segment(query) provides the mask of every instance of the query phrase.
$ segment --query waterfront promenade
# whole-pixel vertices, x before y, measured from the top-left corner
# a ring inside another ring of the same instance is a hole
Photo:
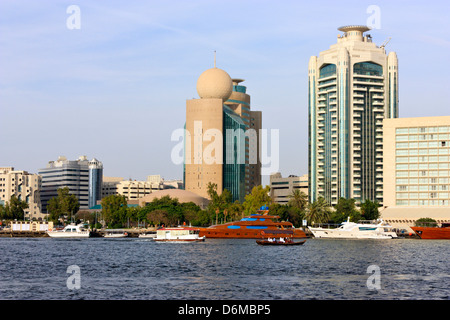
[[[21,237],[28,238],[26,237],[32,238],[49,237],[45,231],[13,231],[8,229],[0,230],[0,238],[5,237]],[[148,228],[146,229],[120,229],[120,230],[128,233],[128,237],[133,238],[138,238],[139,234],[151,231],[155,231],[155,228]],[[95,238],[96,237],[103,237],[107,232],[111,232],[111,229],[95,229],[91,231],[91,237]],[[118,231],[119,229],[114,229]]]

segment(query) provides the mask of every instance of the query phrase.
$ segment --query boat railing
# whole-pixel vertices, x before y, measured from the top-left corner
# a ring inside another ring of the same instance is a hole
[[[112,234],[120,234],[126,232],[125,229],[104,229],[105,233]]]
[[[432,221],[424,222],[426,221],[422,222],[418,221],[420,222],[415,222],[415,226],[418,227],[431,227],[438,228],[443,227],[447,224],[447,228],[448,227],[448,223],[446,223],[441,224],[437,222],[430,222]]]
[[[377,224],[381,222],[381,220],[360,220],[356,223],[361,224]]]
[[[330,229],[334,229],[339,227],[343,224],[331,223],[314,223],[313,227],[318,228]]]

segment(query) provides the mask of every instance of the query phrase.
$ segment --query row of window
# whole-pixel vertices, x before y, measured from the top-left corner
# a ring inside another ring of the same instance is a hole
[[[396,134],[401,134],[428,133],[445,133],[450,132],[450,127],[448,126],[442,126],[438,127],[421,127],[401,128],[397,128],[396,130]]]
[[[412,163],[431,162],[448,162],[449,160],[449,156],[414,156],[410,157],[396,157],[396,163]]]
[[[397,135],[396,137],[396,141],[420,141],[439,140],[448,140],[450,136],[450,134],[446,133],[440,133],[438,134],[435,133],[431,134],[427,134],[401,135]]]
[[[449,200],[449,193],[447,192],[427,192],[423,193],[397,193],[396,196],[397,199],[445,199]]]
[[[397,171],[396,173],[396,177],[448,177],[449,175],[449,171],[447,170],[438,170],[440,171],[434,170],[430,171],[424,170],[420,170],[418,171]]]
[[[40,175],[44,176],[50,173],[58,173],[71,172],[88,173],[89,173],[89,169],[72,169],[60,168],[62,169],[47,170],[39,172]]]
[[[448,147],[450,146],[450,142],[446,140],[435,141],[419,142],[397,142],[396,144],[396,148],[400,149],[401,148],[411,148],[409,149],[416,148],[433,148],[444,147]]]
[[[429,193],[415,193],[417,194],[411,193],[403,193],[397,194],[397,200],[401,199],[402,200],[445,200],[449,201],[448,193],[431,192]]]
[[[445,191],[449,190],[449,186],[446,184],[443,184],[439,185],[399,185],[396,187],[396,191]]]
[[[405,178],[397,178],[396,180],[396,184],[399,185],[405,185],[426,184],[430,183],[431,184],[439,183],[440,184],[445,184],[449,183],[449,178],[447,177],[443,177],[439,178],[435,177],[430,177],[432,178],[409,178],[411,179]]]
[[[396,155],[399,156],[404,156],[408,155],[412,156],[433,155],[445,155],[450,154],[450,150],[447,148],[440,148],[438,149],[402,149],[396,150]]]
[[[58,175],[45,175],[45,179],[52,178],[57,178],[70,176],[72,177],[89,178],[89,174],[60,174]]]
[[[6,189],[0,189],[0,192],[5,192],[8,190]],[[26,193],[30,193],[31,192],[30,189],[26,189]],[[15,193],[16,191],[17,190],[13,189],[12,188],[11,193]],[[18,192],[22,192],[22,189],[20,188],[19,187]]]
[[[396,170],[409,170],[436,169],[449,169],[450,162],[443,162],[441,163],[422,163],[416,164],[418,163],[404,164],[397,164],[396,166]]]
[[[449,200],[397,200],[396,203],[397,206],[444,206],[448,206],[449,204]]]
[[[25,199],[26,203],[29,203],[30,196],[28,194]],[[22,195],[18,195],[17,199],[18,197],[18,201],[19,199],[21,202],[22,198]],[[3,194],[2,197],[5,198],[5,194]],[[3,191],[5,191],[4,189]]]

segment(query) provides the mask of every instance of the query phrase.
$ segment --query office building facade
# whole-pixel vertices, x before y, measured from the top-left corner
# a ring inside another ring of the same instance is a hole
[[[370,29],[363,26],[346,26],[338,29],[344,33],[338,36],[337,43],[319,54],[310,58],[308,75],[309,133],[309,189],[310,201],[315,201],[319,197],[323,197],[332,205],[336,204],[339,198],[354,198],[358,203],[369,199],[383,203],[383,156],[382,152],[383,142],[383,118],[398,118],[398,61],[395,52],[386,53],[384,45],[378,46],[372,42],[371,36],[365,33]]]
[[[448,207],[450,215],[450,116],[441,117],[428,117],[410,118],[388,119],[384,120],[384,151],[384,205],[388,207],[396,206],[407,207]]]
[[[70,193],[76,196],[80,205],[80,209],[89,209],[90,197],[97,199],[102,185],[102,178],[98,175],[102,175],[103,165],[96,159],[89,161],[86,156],[81,156],[76,160],[72,161],[61,155],[58,160],[49,162],[47,167],[39,170],[39,174],[42,178],[41,200],[43,212],[47,212],[47,204],[50,199],[57,196],[57,190],[60,188],[69,187]],[[91,173],[93,176],[89,177]]]
[[[274,203],[283,204],[288,204],[290,198],[295,190],[298,190],[308,195],[308,175],[306,174],[301,176],[291,175],[287,177],[282,177],[281,173],[278,172],[271,175],[270,178],[270,196]]]
[[[401,229],[405,229],[409,232],[414,232],[409,228],[414,225],[415,221],[422,218],[431,218],[439,223],[450,222],[450,116],[441,116],[439,117],[429,117],[385,119],[383,126],[383,171],[384,207],[380,212],[383,219],[395,227]]]
[[[114,195],[121,195],[125,196],[127,200],[136,200],[150,194],[154,191],[164,189],[163,179],[159,181],[151,180],[150,177],[146,180],[125,180],[122,178],[104,177],[103,186],[103,197]]]
[[[41,177],[36,174],[31,174],[26,171],[17,171],[12,167],[4,167],[0,169],[0,205],[6,205],[14,194],[19,200],[24,201],[28,204],[28,208],[24,210],[24,220],[42,220],[46,218],[46,215],[42,214],[40,197]]]

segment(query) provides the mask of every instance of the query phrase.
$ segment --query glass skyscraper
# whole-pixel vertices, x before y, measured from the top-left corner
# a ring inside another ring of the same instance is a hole
[[[102,198],[102,192],[103,170],[103,164],[95,158],[88,163],[89,169],[89,208],[90,208],[96,205],[98,200],[99,202]]]
[[[238,200],[243,202],[246,193],[245,190],[246,165],[245,160],[241,162],[245,157],[245,133],[246,127],[242,119],[228,107],[224,105],[223,130],[224,128],[223,154],[225,159],[223,173],[223,187],[232,193],[234,201]]]
[[[250,97],[247,93],[247,87],[242,85],[243,79],[232,79],[233,83],[233,88],[231,96],[224,103],[227,108],[225,110],[232,109],[233,113],[238,116],[245,125],[244,129],[246,133],[245,138],[245,194],[249,194],[255,186],[261,185],[261,165],[259,157],[259,153],[260,149],[259,144],[259,132],[262,127],[262,112],[251,110]]]
[[[360,202],[368,200],[383,202],[383,118],[398,118],[398,62],[395,52],[386,53],[385,47],[374,44],[370,35],[364,33],[370,30],[367,26],[347,26],[339,28],[344,34],[338,36],[338,41],[327,50],[320,53],[318,57],[310,57],[308,74],[309,134],[309,191],[310,201],[315,201],[319,197],[323,197],[332,205],[336,204],[339,198],[353,198]]]

